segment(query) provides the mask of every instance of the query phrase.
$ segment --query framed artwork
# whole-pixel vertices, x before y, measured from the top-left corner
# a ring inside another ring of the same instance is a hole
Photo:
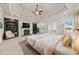
[[[72,19],[65,19],[64,22],[64,27],[67,28],[74,28],[74,20]]]

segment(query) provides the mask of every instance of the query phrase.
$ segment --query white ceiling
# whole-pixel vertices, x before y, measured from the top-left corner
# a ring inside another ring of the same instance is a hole
[[[44,11],[43,14],[44,14],[51,13],[49,12],[55,13],[64,7],[64,4],[55,4],[57,3],[53,4],[50,3],[46,4],[40,4],[42,3],[38,4],[38,8],[43,10]],[[33,12],[36,7],[37,4],[28,4],[30,3],[25,4],[21,3],[23,4],[19,4],[19,5],[21,8],[30,12]]]
[[[53,16],[60,14],[62,14],[65,10],[66,8],[65,7],[69,8],[67,7],[71,5],[69,5],[67,6],[66,4],[62,3],[38,3],[39,7],[39,9],[42,9],[43,11],[42,15],[37,15],[37,16],[31,12],[35,11],[34,10],[37,4],[35,3],[15,3],[7,4],[9,3],[6,4],[5,2],[4,4],[0,4],[0,6],[1,6],[4,13],[4,15],[8,15],[13,14],[19,17],[21,17],[27,19],[33,20],[34,19],[45,19],[45,18],[55,15]]]

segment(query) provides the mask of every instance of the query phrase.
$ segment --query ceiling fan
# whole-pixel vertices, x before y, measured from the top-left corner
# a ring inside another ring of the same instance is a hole
[[[39,6],[37,4],[36,7],[34,11],[35,12],[31,12],[34,13],[36,15],[43,15],[41,14],[43,11],[37,7]]]

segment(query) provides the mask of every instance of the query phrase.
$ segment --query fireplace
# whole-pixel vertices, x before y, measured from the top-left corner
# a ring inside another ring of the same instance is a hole
[[[30,30],[24,30],[24,35],[30,35]]]

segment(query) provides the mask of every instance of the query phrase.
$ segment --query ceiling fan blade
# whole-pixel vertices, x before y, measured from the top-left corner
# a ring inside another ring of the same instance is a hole
[[[44,11],[40,11],[38,12],[42,12]]]
[[[35,9],[35,11],[38,11],[38,9]]]
[[[39,15],[42,15],[40,12]]]
[[[37,15],[36,13],[35,15]]]
[[[34,13],[36,12],[31,12]]]

